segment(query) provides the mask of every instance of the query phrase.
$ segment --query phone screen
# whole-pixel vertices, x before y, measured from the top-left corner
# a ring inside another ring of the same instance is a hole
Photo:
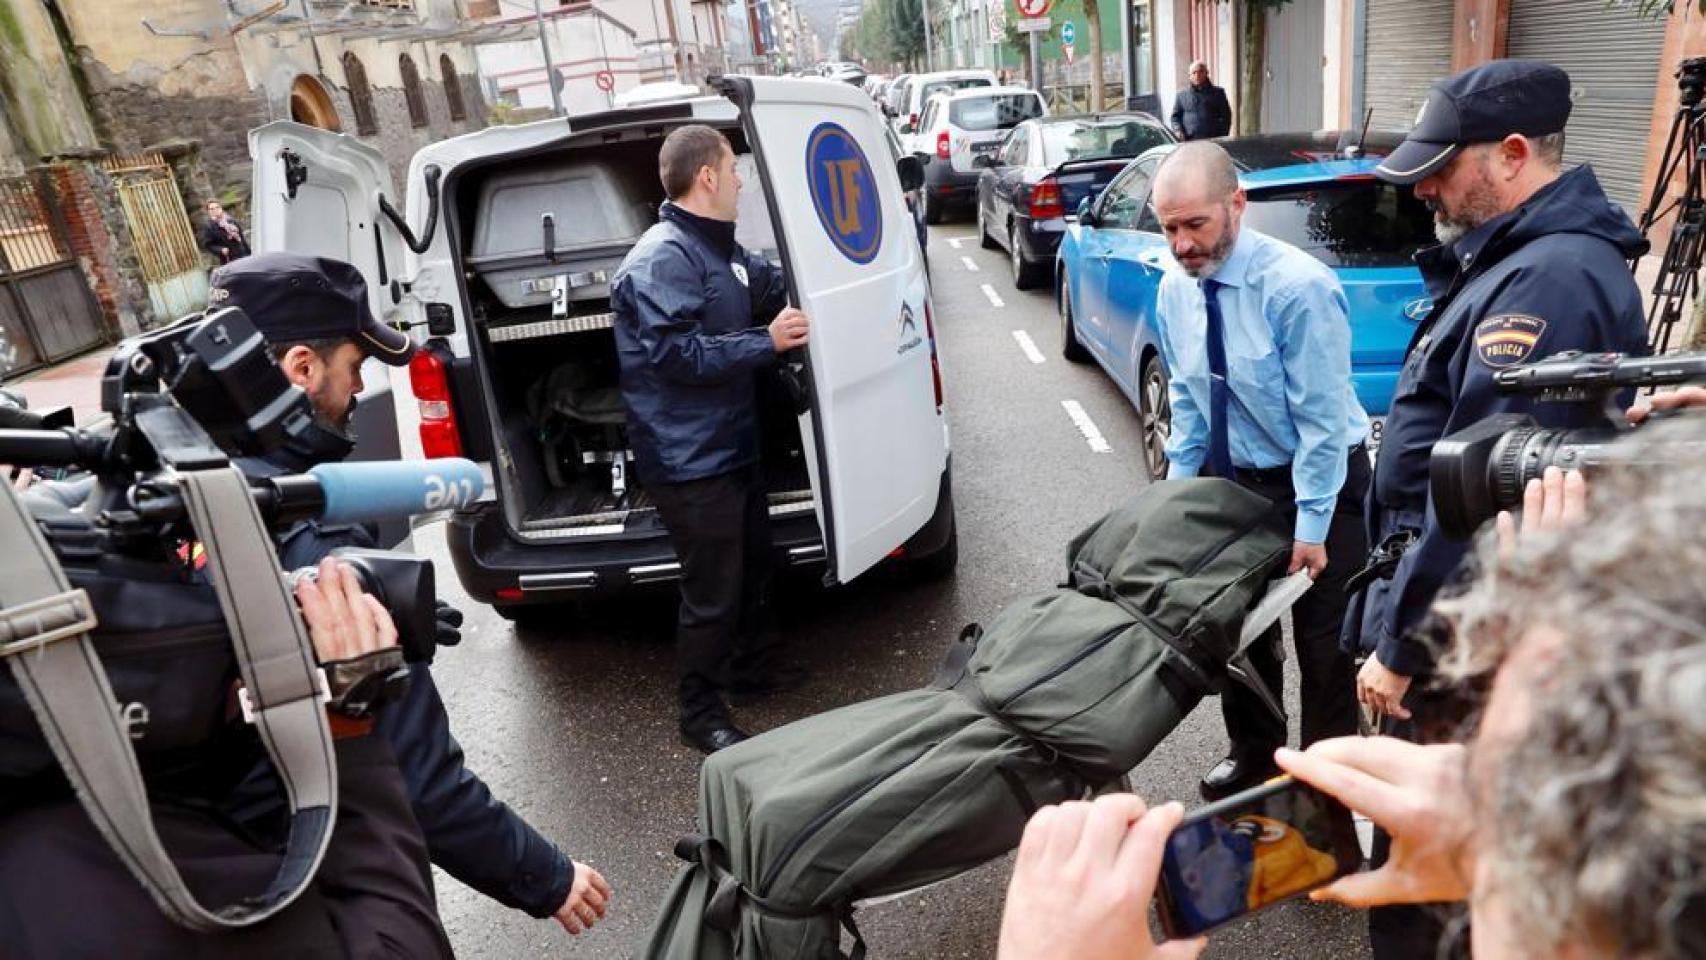
[[[1192,812],[1170,836],[1165,847],[1160,884],[1160,917],[1168,937],[1192,937],[1239,917],[1322,886],[1359,868],[1362,856],[1350,811],[1339,801],[1306,784],[1285,777]]]

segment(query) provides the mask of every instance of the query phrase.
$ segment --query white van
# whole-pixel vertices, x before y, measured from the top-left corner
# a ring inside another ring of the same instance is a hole
[[[447,527],[454,564],[467,592],[513,619],[542,604],[678,580],[680,566],[645,489],[631,469],[608,298],[608,281],[663,199],[655,162],[663,137],[677,125],[703,123],[722,129],[734,143],[744,182],[737,235],[742,245],[783,265],[794,302],[813,318],[812,340],[762,383],[765,468],[778,565],[822,565],[826,583],[845,582],[892,556],[934,575],[951,570],[956,558],[947,428],[924,261],[902,191],[922,180],[916,157],[892,158],[877,110],[856,87],[811,80],[729,77],[714,81],[720,95],[486,130],[431,144],[411,162],[404,215],[394,212],[385,164],[376,150],[347,136],[279,121],[252,131],[254,246],[338,257],[363,269],[379,316],[406,325],[423,345],[410,369],[426,455],[464,455],[490,464],[493,481],[486,500],[452,515]]]

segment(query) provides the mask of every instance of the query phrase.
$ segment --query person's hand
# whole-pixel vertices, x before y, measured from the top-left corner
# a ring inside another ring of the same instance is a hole
[[[1132,794],[1112,794],[1091,802],[1074,802],[1040,809],[1027,824],[1005,902],[998,951],[999,960],[1184,960],[1197,957],[1207,943],[1202,939],[1155,944],[1148,928],[1148,910],[1157,883],[1165,841],[1184,815],[1176,802],[1149,811],[1141,799]]]
[[[1633,406],[1626,411],[1626,419],[1633,425],[1638,425],[1647,420],[1654,410],[1664,411],[1687,407],[1706,406],[1706,387],[1691,385],[1667,392],[1639,399]]]
[[[1474,816],[1464,779],[1467,749],[1457,744],[1422,746],[1387,737],[1343,737],[1318,742],[1305,751],[1277,750],[1275,757],[1281,769],[1335,797],[1386,830],[1393,837],[1387,862],[1375,871],[1347,876],[1311,893],[1311,899],[1339,902],[1353,907],[1461,901],[1468,896],[1474,874]]]
[[[464,622],[464,615],[459,609],[441,600],[437,600],[435,611],[435,641],[437,645],[449,647],[459,644],[461,640],[460,628]]]
[[[590,930],[598,920],[604,918],[612,893],[611,888],[598,871],[577,861],[573,863],[573,882],[564,903],[555,912],[553,916],[570,935],[578,935],[584,930]]]
[[[1409,719],[1410,711],[1401,704],[1413,678],[1396,673],[1379,662],[1378,655],[1370,655],[1359,670],[1356,683],[1358,702],[1382,714],[1400,719]]]
[[[780,311],[768,328],[775,352],[782,353],[805,345],[809,338],[809,317],[797,308],[789,306]]]
[[[332,557],[326,557],[319,563],[317,578],[303,578],[297,581],[295,593],[317,657],[321,664],[353,659],[398,644],[397,630],[389,612],[378,600],[362,591],[359,581],[351,568]]]
[[[1525,486],[1520,531],[1516,519],[1507,511],[1501,511],[1496,520],[1496,526],[1499,555],[1505,559],[1511,556],[1521,538],[1539,531],[1557,531],[1578,525],[1586,515],[1587,483],[1580,471],[1572,470],[1566,472],[1555,466],[1547,466],[1541,478],[1531,478]]]
[[[1290,563],[1287,572],[1288,576],[1304,569],[1308,570],[1311,579],[1318,579],[1328,564],[1327,552],[1324,544],[1295,541],[1293,547]]]

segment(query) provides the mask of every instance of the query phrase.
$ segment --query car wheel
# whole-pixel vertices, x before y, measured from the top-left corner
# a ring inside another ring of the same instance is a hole
[[[941,223],[942,219],[942,204],[940,200],[933,200],[931,191],[927,184],[921,191],[921,200],[923,220],[926,224],[933,225]]]
[[[1070,286],[1063,274],[1061,278],[1060,301],[1060,310],[1062,325],[1062,356],[1070,362],[1081,363],[1090,359],[1090,355],[1076,334],[1070,290]]]
[[[998,244],[988,230],[985,219],[983,206],[980,201],[977,211],[977,222],[979,243],[982,249],[991,250],[998,248]]]
[[[1168,377],[1159,355],[1151,354],[1144,363],[1139,391],[1139,411],[1143,437],[1145,469],[1150,481],[1164,479],[1167,469],[1166,448],[1171,428],[1171,410],[1168,395]]]
[[[1018,234],[1018,229],[1016,225],[1009,230],[1008,242],[1014,287],[1022,291],[1037,286],[1038,280],[1037,276],[1038,270],[1037,265],[1033,264],[1025,258]]]

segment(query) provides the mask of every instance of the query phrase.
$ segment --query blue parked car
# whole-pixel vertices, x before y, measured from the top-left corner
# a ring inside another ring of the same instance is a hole
[[[1268,135],[1220,140],[1240,168],[1240,181],[1250,200],[1242,224],[1300,247],[1333,268],[1348,295],[1352,333],[1352,374],[1359,399],[1375,422],[1370,447],[1378,448],[1380,431],[1412,333],[1431,305],[1412,256],[1434,242],[1432,213],[1409,189],[1375,180],[1373,170],[1398,139],[1371,139],[1356,159],[1343,159],[1338,133]],[[1163,145],[1140,155],[1094,198],[1083,201],[1061,240],[1055,271],[1055,291],[1062,322],[1063,356],[1076,362],[1095,358],[1137,408],[1143,425],[1146,467],[1152,480],[1164,475],[1170,420],[1166,373],[1160,356],[1154,307],[1163,270],[1176,268],[1148,197],[1156,168],[1171,147]]]

